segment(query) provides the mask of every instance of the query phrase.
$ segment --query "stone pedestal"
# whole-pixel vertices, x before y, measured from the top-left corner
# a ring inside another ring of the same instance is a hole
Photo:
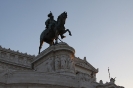
[[[75,50],[71,47],[65,43],[59,43],[59,44],[51,46],[52,47],[49,47],[36,57],[32,64],[34,69],[39,72],[52,72],[63,73],[61,74],[66,73],[64,74],[69,73],[73,73],[75,72],[74,67],[74,58]]]

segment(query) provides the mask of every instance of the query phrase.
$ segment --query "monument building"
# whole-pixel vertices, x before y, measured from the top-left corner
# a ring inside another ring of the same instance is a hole
[[[64,33],[68,32],[70,36],[72,36],[71,32],[69,29],[65,29],[65,28],[64,24],[67,17],[67,12],[63,12],[62,14],[58,16],[57,21],[54,20],[54,16],[51,12],[48,14],[48,18],[49,17],[46,22],[46,29],[41,33],[40,38],[39,54],[36,56],[29,55],[26,53],[21,53],[18,51],[14,51],[10,49],[6,49],[0,46],[0,88],[123,88],[125,87],[117,86],[115,83],[115,79],[113,78],[110,79],[110,82],[104,84],[101,79],[99,83],[96,80],[96,74],[98,73],[98,69],[97,69],[90,64],[86,59],[86,56],[82,59],[78,57],[75,56],[75,49],[67,44],[68,43],[62,42],[58,43],[58,39],[61,41],[58,36],[62,37],[61,38],[61,39],[65,38]],[[44,41],[45,42],[49,44],[50,46],[41,52],[41,48]]]
[[[97,69],[90,64],[86,59],[86,57],[82,59],[75,56],[75,49],[63,42],[60,43],[52,46],[42,51],[39,55],[35,56],[29,55],[26,53],[21,53],[18,51],[14,51],[10,49],[6,49],[2,47],[0,47],[0,88],[123,88],[125,87],[117,86],[115,83],[115,81],[112,77],[110,81],[110,82],[104,84],[102,81],[102,79],[100,82],[96,82],[96,74],[98,73],[98,69]]]

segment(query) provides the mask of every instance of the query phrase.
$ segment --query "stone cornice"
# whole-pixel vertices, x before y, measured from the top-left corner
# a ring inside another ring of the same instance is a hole
[[[95,69],[90,63],[85,60],[81,59],[78,57],[79,58],[75,57],[74,61],[75,59],[75,65],[82,67],[95,72],[96,73],[98,73],[98,69]]]
[[[59,44],[51,46],[46,49],[39,54],[36,58],[37,59],[33,59],[35,60],[31,63],[33,63],[39,60],[40,59],[44,56],[48,55],[49,53],[53,52],[53,53],[57,51],[64,50],[72,52],[74,55],[75,51],[74,48],[71,47],[67,44],[63,42],[60,42]]]
[[[123,86],[119,86],[113,83],[108,83],[102,84],[98,83],[97,86],[97,88],[105,87],[110,88],[125,88]]]
[[[26,53],[21,53],[18,51],[11,50],[9,47],[9,49],[3,48],[0,46],[0,62],[4,62],[4,63],[18,66],[27,68],[31,68],[31,63],[35,57],[35,55],[29,55]]]
[[[34,58],[36,56],[34,55],[30,55],[26,53],[24,53],[17,51],[11,50],[10,48],[8,49],[4,48],[0,46],[0,51],[13,54],[23,56],[31,58]]]
[[[17,66],[29,69],[31,69],[31,65],[28,66],[23,64],[19,64],[14,62],[8,61],[1,59],[0,58],[0,62],[11,65]]]

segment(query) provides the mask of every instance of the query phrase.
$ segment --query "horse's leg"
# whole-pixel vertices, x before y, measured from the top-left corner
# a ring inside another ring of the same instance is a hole
[[[40,41],[39,52],[38,54],[40,54],[40,51],[42,47],[43,41]]]
[[[53,46],[54,44],[54,40],[52,44]]]
[[[55,45],[58,44],[58,38],[59,37],[55,38]]]
[[[55,44],[54,42],[55,45],[58,44],[58,33],[59,35],[58,30],[55,30]]]
[[[60,35],[62,39],[66,37],[64,36],[62,35],[68,31],[70,36],[72,36],[71,31],[68,29],[67,29],[61,34]]]
[[[68,29],[64,30],[67,32],[68,31],[70,36],[72,36],[71,31]]]
[[[54,44],[53,39],[49,44],[49,46],[55,45]]]

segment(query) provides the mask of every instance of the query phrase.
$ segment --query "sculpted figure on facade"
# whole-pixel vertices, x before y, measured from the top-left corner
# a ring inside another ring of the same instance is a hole
[[[67,68],[73,70],[74,70],[74,62],[69,56],[68,56],[67,60],[68,58],[67,64]]]
[[[0,52],[0,58],[1,56],[1,50]]]
[[[1,66],[4,71],[5,69],[5,64],[1,63]]]
[[[10,59],[9,57],[10,61],[14,62],[14,58],[13,55],[10,54]]]
[[[56,56],[55,61],[55,70],[59,70],[60,68],[60,60],[59,56]]]
[[[31,61],[27,58],[26,64],[27,63],[29,66],[31,63]]]
[[[48,71],[49,72],[53,71],[53,58],[49,58],[47,67]]]
[[[72,63],[70,65],[70,69],[74,70],[74,61],[72,59],[70,63]]]
[[[3,53],[1,53],[1,57],[4,58],[5,56],[5,54]]]
[[[9,60],[10,57],[10,53],[7,53],[6,56]]]
[[[14,57],[16,63],[19,63],[18,59],[18,55],[15,55],[15,59]]]
[[[103,81],[101,80],[98,82],[101,84],[103,84]]]
[[[0,71],[3,70],[3,66],[0,62]]]
[[[83,76],[81,72],[77,72],[77,75],[79,80],[83,80]]]
[[[115,78],[111,78],[110,81],[110,83],[115,83]]]
[[[22,64],[22,58],[19,57],[18,59],[18,63]]]
[[[88,74],[85,74],[85,81],[89,81],[89,77]]]
[[[67,68],[67,64],[66,57],[67,56],[63,55],[61,57],[61,69],[66,69]]]
[[[13,66],[7,65],[7,71],[11,72],[13,70],[12,67]]]
[[[67,68],[70,69],[71,69],[71,59],[69,57],[67,63]]]
[[[4,64],[4,70],[8,71],[6,70],[8,70],[8,65]]]
[[[26,65],[27,63],[27,58],[25,57],[23,57],[23,64]]]

